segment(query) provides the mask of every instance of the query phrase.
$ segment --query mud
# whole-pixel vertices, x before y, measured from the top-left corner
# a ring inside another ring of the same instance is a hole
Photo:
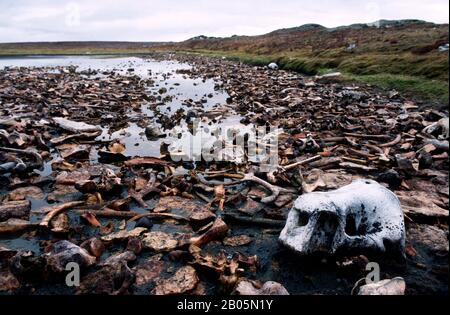
[[[382,280],[403,277],[406,283],[406,294],[448,294],[448,150],[439,146],[445,140],[445,130],[437,129],[430,134],[422,129],[449,115],[410,101],[394,92],[382,92],[367,86],[357,86],[329,78],[304,77],[295,73],[248,66],[224,59],[189,55],[164,54],[145,57],[69,57],[0,59],[0,127],[4,132],[0,140],[0,199],[3,206],[12,200],[31,200],[31,206],[25,229],[7,221],[0,229],[0,265],[2,273],[10,275],[18,281],[0,285],[0,294],[156,294],[160,292],[179,294],[230,294],[240,280],[274,281],[283,285],[290,294],[316,294],[349,295],[357,280],[366,277],[366,262],[375,261],[380,264]],[[299,257],[279,244],[278,237],[292,203],[299,194],[314,191],[326,191],[344,186],[356,178],[370,178],[378,181],[400,195],[407,225],[407,247],[405,260],[359,252],[319,257]],[[255,163],[247,155],[243,161],[207,162],[201,159],[175,162],[168,151],[174,143],[188,150],[193,118],[200,118],[207,133],[212,126],[229,127],[243,131],[255,126],[273,125],[279,128],[278,155],[280,168],[270,174],[254,172]],[[52,271],[44,257],[51,254],[51,246],[61,239],[79,245],[92,238],[100,239],[123,230],[124,238],[113,242],[101,240],[106,249],[93,266],[82,267],[82,288],[67,287],[64,280],[65,274]],[[115,260],[111,267],[102,264],[108,257],[125,252],[130,239],[141,242],[149,231],[166,233],[175,245],[158,253],[144,247],[125,262]],[[69,131],[54,121],[55,116],[101,128],[98,132]],[[150,221],[142,234],[129,236],[143,215]],[[62,216],[67,215],[68,228],[62,232],[52,232]],[[81,202],[49,217],[57,207],[70,202]],[[185,281],[175,291],[171,285],[180,277]],[[244,235],[243,246],[228,239]],[[29,187],[38,187],[43,195],[38,199]],[[273,189],[279,188],[274,200],[265,201]],[[17,268],[17,261],[26,261],[27,268]],[[41,162],[29,150],[39,154]],[[429,140],[439,141],[427,146]]]

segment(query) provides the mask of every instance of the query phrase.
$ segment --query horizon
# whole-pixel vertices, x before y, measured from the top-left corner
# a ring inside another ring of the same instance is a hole
[[[406,21],[410,20],[412,21],[417,20],[418,22],[431,23],[437,25],[449,25],[449,23],[436,23],[428,21],[411,18],[412,19],[390,20],[386,20],[384,19],[371,22],[357,23],[350,24],[346,25],[341,25],[334,27],[327,27],[323,25],[314,23],[310,23],[282,28],[273,30],[263,34],[250,35],[244,34],[236,34],[224,37],[210,36],[206,34],[200,34],[193,37],[189,38],[179,41],[138,41],[116,40],[90,40],[68,41],[39,41],[17,42],[0,42],[0,44],[30,44],[49,43],[53,44],[62,43],[94,43],[98,42],[105,43],[132,43],[165,44],[182,42],[187,41],[193,39],[197,37],[204,36],[208,38],[214,38],[223,39],[230,38],[236,36],[240,37],[263,36],[277,31],[291,29],[308,25],[312,25],[312,24],[324,27],[330,30],[340,28],[350,27],[354,25],[361,25],[365,24],[372,27],[377,27],[370,24],[375,24],[380,21]]]
[[[165,2],[136,0],[131,2],[120,0],[113,3],[100,0],[94,3],[84,0],[42,1],[38,4],[30,0],[5,0],[0,3],[0,43],[71,42],[178,42],[202,35],[210,37],[252,36],[263,35],[276,30],[296,27],[307,24],[319,24],[327,28],[370,23],[380,20],[394,20],[415,19],[437,24],[449,24],[449,2],[442,0],[432,0],[425,4],[419,0],[409,1],[404,0],[393,2],[385,0],[377,0],[367,3],[361,3],[355,0],[346,1],[330,0],[312,3],[305,1],[286,0],[280,1],[265,0],[261,1],[251,0],[246,1],[230,0],[226,4],[202,0],[184,1],[169,0]]]

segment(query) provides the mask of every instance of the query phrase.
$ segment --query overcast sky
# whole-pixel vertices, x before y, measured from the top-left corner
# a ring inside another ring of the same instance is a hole
[[[348,0],[213,0],[58,0],[0,0],[0,42],[101,40],[116,41],[178,41],[202,34],[210,36],[252,35],[263,34],[276,29],[297,26],[308,23],[317,23],[328,27],[332,27],[361,22],[373,22],[380,19],[401,19],[414,18],[439,23],[449,23],[449,0],[376,0],[370,1]]]

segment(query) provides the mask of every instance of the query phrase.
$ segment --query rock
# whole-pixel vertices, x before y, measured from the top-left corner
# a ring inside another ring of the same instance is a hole
[[[38,187],[34,186],[30,186],[28,187],[24,187],[18,188],[10,192],[7,196],[7,200],[12,201],[16,201],[28,199],[28,198],[40,200],[38,199],[44,199],[44,195],[43,190]]]
[[[90,146],[86,145],[66,144],[64,144],[57,147],[59,151],[62,158],[70,161],[81,160],[85,160],[89,159],[90,150]]]
[[[142,252],[143,246],[141,240],[138,238],[130,238],[128,241],[126,249],[128,251],[130,251],[137,255]]]
[[[405,293],[406,285],[404,279],[400,277],[396,277],[398,278],[384,280],[377,283],[363,285],[359,290],[358,295],[404,295]]]
[[[377,181],[385,183],[387,183],[391,189],[395,190],[399,188],[402,182],[402,179],[396,170],[390,169],[385,172],[380,174],[377,178]]]
[[[77,263],[81,267],[87,267],[93,265],[96,261],[96,257],[92,256],[84,249],[66,240],[63,240],[53,244],[51,251],[45,254],[47,264],[53,272],[60,273],[65,272],[65,269],[68,263]]]
[[[277,64],[275,63],[270,63],[268,66],[269,69],[274,70],[278,70],[279,68]]]
[[[98,265],[102,266],[113,265],[117,265],[123,262],[124,263],[128,263],[128,262],[136,260],[136,255],[131,251],[126,251],[122,253],[117,253],[110,256],[104,261]]]
[[[98,258],[102,255],[105,250],[105,247],[102,241],[96,238],[92,238],[88,240],[87,240],[80,245],[80,247],[81,247],[88,251],[91,255],[96,257]]]
[[[121,241],[126,240],[132,237],[137,237],[139,236],[147,230],[146,228],[138,227],[130,231],[124,230],[114,233],[104,236],[101,239],[108,242],[113,241]]]
[[[11,273],[9,269],[0,270],[0,292],[11,292],[15,291],[21,287],[20,283],[19,282],[15,276]]]
[[[284,286],[279,283],[272,281],[267,282],[262,285],[253,281],[241,280],[236,286],[232,294],[237,295],[253,296],[264,295],[289,295],[289,293]]]
[[[135,225],[136,228],[144,228],[150,230],[153,226],[152,220],[147,217],[143,217],[138,220]]]
[[[11,201],[3,202],[0,206],[0,222],[5,221],[11,218],[24,219],[29,219],[30,212],[31,208],[31,202],[27,200],[20,200],[18,201]]]
[[[401,203],[404,213],[413,219],[420,220],[430,221],[435,221],[440,219],[444,220],[448,219],[449,211],[440,207],[434,202],[436,198],[432,195],[426,192],[422,191],[395,191]]]
[[[228,237],[223,240],[223,244],[227,246],[241,246],[246,245],[252,242],[252,238],[246,235],[240,235],[238,236]]]
[[[303,195],[296,200],[293,208],[290,212],[285,227],[281,233],[279,238],[282,244],[303,255],[319,252],[333,254],[340,250],[388,252],[397,255],[404,255],[405,241],[405,231],[403,213],[398,198],[390,191],[373,180],[357,180],[351,184],[334,191],[326,192],[316,192]]]
[[[145,133],[148,140],[152,140],[163,137],[165,136],[165,132],[164,134],[161,129],[155,126],[147,126],[145,129]]]
[[[186,266],[177,270],[174,276],[168,279],[160,281],[158,284],[151,292],[152,295],[166,295],[185,294],[195,289],[195,288],[199,282],[199,279],[196,272],[194,268],[190,266]]]
[[[433,165],[433,158],[431,154],[427,152],[424,151],[420,153],[418,159],[419,157],[419,169],[423,170],[424,169],[428,169],[432,167]]]
[[[435,226],[421,224],[419,225],[414,225],[408,228],[408,239],[411,244],[419,244],[426,247],[426,250],[432,255],[438,254],[441,255],[448,255],[449,249],[448,231],[445,231]]]
[[[82,278],[80,285],[76,290],[76,294],[81,295],[122,295],[128,293],[128,288],[133,284],[135,277],[133,273],[124,262],[114,265],[108,265],[97,271],[89,274]]]
[[[157,252],[170,251],[176,248],[178,244],[178,241],[168,234],[160,231],[144,233],[142,240],[143,246],[153,251]]]
[[[160,277],[161,273],[164,269],[164,263],[161,259],[162,255],[154,255],[149,258],[143,263],[133,268],[136,275],[136,281],[135,283],[137,287],[143,286],[155,280]]]

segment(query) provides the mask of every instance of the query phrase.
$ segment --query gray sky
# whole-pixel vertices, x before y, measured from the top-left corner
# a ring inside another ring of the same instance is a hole
[[[217,1],[207,0],[47,0],[0,0],[0,42],[96,40],[151,41],[178,41],[202,34],[210,36],[252,35],[263,34],[276,29],[297,26],[308,23],[317,23],[328,27],[332,27],[362,22],[373,22],[380,19],[401,19],[414,18],[439,23],[449,23],[449,0],[374,0],[370,1],[346,0],[224,0]]]

